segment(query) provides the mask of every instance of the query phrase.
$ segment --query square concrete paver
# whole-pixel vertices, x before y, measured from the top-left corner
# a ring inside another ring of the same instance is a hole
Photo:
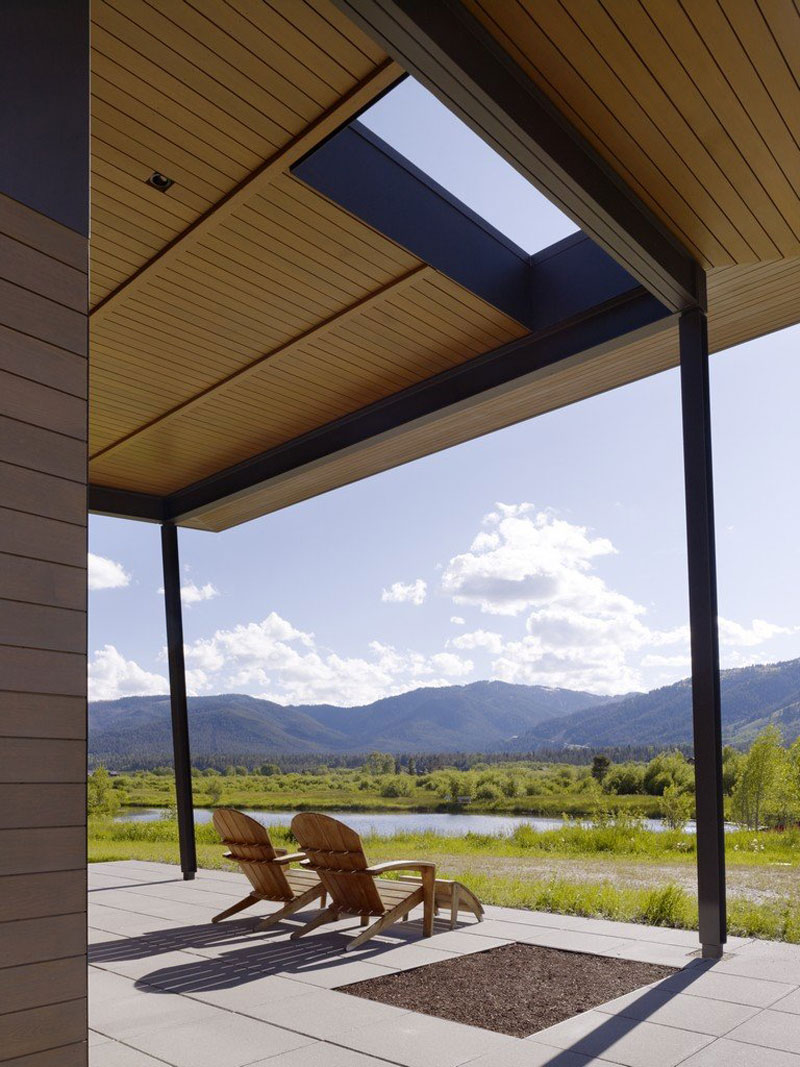
[[[608,1014],[660,1024],[711,1036],[723,1036],[755,1015],[760,1009],[748,1006],[715,1000],[689,997],[682,993],[674,993],[657,988],[652,988],[645,991],[636,991],[599,1006],[596,1010]]]
[[[485,951],[511,943],[511,940],[484,936],[478,938],[471,936],[464,930],[457,929],[436,935],[426,943],[430,948],[462,955]]]
[[[776,980],[800,986],[800,945],[765,942],[751,942],[722,959],[714,969],[722,973],[727,973],[768,980]]]
[[[800,989],[796,989],[772,1004],[774,1010],[786,1012],[800,1015]]]
[[[709,1043],[713,1039],[705,1035],[620,1016],[609,1016],[595,1009],[542,1031],[525,1040],[537,1041],[588,1056],[595,1056],[631,1067],[674,1067]]]
[[[126,1043],[176,1067],[243,1067],[264,1058],[311,1043],[309,1038],[248,1017],[208,1007],[213,1016],[200,1021],[162,1029],[140,1031],[126,1036]]]
[[[333,1039],[354,1029],[376,1023],[395,1021],[406,1012],[400,1008],[326,989],[313,989],[300,996],[272,1003],[267,1001],[241,1009],[245,1014],[315,1038]]]
[[[113,1038],[124,1039],[127,1034],[136,1033],[145,1028],[153,1031],[182,1024],[200,1022],[216,1010],[210,1006],[181,996],[159,993],[155,990],[150,993],[135,990],[132,985],[128,995],[101,1003],[91,1002],[91,1021],[94,1029]]]
[[[665,979],[657,984],[657,988],[662,990],[680,992],[686,995],[764,1008],[780,1003],[781,999],[793,992],[793,987],[784,983],[722,973],[714,968],[689,968]]]
[[[517,1048],[506,1048],[469,1061],[466,1067],[623,1067],[607,1059],[598,1059],[529,1040],[519,1041]]]
[[[187,994],[193,999],[233,1011],[248,1014],[250,1009],[264,1004],[275,1005],[289,998],[308,995],[309,984],[276,975],[269,975],[262,978],[243,982],[239,984],[233,983],[222,988],[198,988]]]
[[[348,957],[341,960],[335,960],[326,966],[323,962],[302,966],[281,972],[280,976],[289,978],[323,988],[332,989],[343,985],[366,980],[395,972],[396,968],[388,966],[384,967],[356,958]]]
[[[155,1059],[137,1049],[112,1041],[99,1046],[89,1048],[89,1067],[164,1067],[163,1061]]]
[[[387,1067],[386,1061],[326,1042],[318,1042],[267,1060],[260,1061],[248,1067]]]
[[[339,1036],[336,1043],[408,1067],[457,1067],[485,1053],[514,1048],[519,1044],[519,1039],[493,1033],[486,1030],[412,1012],[408,1012],[393,1022],[383,1022],[351,1031]]]
[[[718,1040],[687,1060],[681,1067],[800,1067],[800,1056],[785,1052],[748,1044],[725,1038]]]
[[[728,1035],[735,1040],[793,1053],[800,1054],[800,1016],[793,1014],[767,1009],[735,1029]]]

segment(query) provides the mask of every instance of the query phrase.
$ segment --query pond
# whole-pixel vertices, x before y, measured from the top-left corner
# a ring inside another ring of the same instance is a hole
[[[416,833],[431,832],[446,836],[461,836],[469,832],[481,834],[509,834],[523,824],[541,831],[558,829],[564,824],[560,818],[519,815],[409,812],[348,812],[329,811],[325,813],[345,822],[362,835],[390,836],[400,833]],[[241,809],[245,813],[264,825],[288,826],[293,818],[294,812]],[[167,809],[151,808],[147,809],[127,809],[117,816],[117,821],[149,822],[166,817]],[[194,821],[200,825],[210,822],[214,813],[210,809],[196,808]],[[658,832],[666,828],[661,819],[645,819],[645,826]],[[695,822],[689,822],[687,832],[695,832]]]

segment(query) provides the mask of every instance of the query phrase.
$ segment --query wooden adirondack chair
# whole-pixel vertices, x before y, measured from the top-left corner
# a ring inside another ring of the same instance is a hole
[[[331,898],[331,904],[302,928],[291,933],[293,939],[346,915],[360,915],[362,926],[366,926],[371,916],[377,920],[346,945],[346,950],[354,949],[401,918],[407,917],[409,911],[421,902],[424,906],[423,937],[433,935],[435,882],[435,863],[427,861],[397,860],[370,866],[367,861],[359,835],[342,822],[326,815],[306,812],[295,816],[292,822],[292,831],[307,859],[307,866],[317,874]],[[418,871],[423,881],[415,886],[397,881],[380,880],[379,875],[396,870]]]
[[[325,903],[326,891],[317,874],[306,868],[289,868],[292,862],[304,861],[306,857],[301,853],[287,854],[287,850],[274,848],[266,828],[255,820],[237,810],[220,808],[214,811],[213,825],[229,849],[225,857],[236,861],[253,887],[250,894],[213,918],[212,922],[219,922],[261,901],[284,902],[284,907],[269,916],[256,926],[256,930],[266,929],[318,899],[322,908]]]

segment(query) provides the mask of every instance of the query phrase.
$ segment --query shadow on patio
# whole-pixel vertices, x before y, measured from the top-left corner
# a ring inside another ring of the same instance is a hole
[[[285,938],[289,923],[255,936],[253,932],[253,920],[237,920],[218,925],[205,924],[164,929],[129,938],[99,943],[91,947],[91,962],[101,967],[119,962],[178,952],[200,953],[194,960],[142,974],[134,985],[142,993],[193,995],[241,987],[272,975],[302,980],[316,973],[341,969],[341,985],[348,984],[347,965],[355,959],[380,964],[381,955],[409,942],[419,943],[421,923],[412,921],[390,941],[375,942],[344,958],[343,930],[318,933],[296,943]],[[651,1063],[674,1063],[682,1042],[687,1056],[710,1042],[712,1035],[684,1029],[679,1022],[658,1026],[657,1031],[646,1025],[657,1012],[663,1019],[663,1008],[714,967],[714,961],[693,960],[686,968],[626,999],[623,1014],[604,1014],[599,1010],[588,1011],[533,1035],[529,1062],[550,1067],[573,1067],[585,1057],[599,1057],[628,1064],[650,1049],[645,1058]]]

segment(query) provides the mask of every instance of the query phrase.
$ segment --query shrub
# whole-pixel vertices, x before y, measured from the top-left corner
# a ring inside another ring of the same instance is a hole
[[[393,775],[385,778],[382,782],[380,792],[380,796],[388,798],[396,798],[410,795],[413,785],[411,779],[406,775]]]
[[[477,800],[486,801],[496,801],[500,799],[502,795],[498,786],[490,782],[486,782],[478,787],[475,796]]]
[[[691,815],[693,806],[691,796],[681,793],[677,785],[672,783],[664,789],[661,801],[661,813],[665,824],[669,830],[683,831]]]
[[[87,811],[90,816],[112,816],[118,811],[124,800],[124,795],[121,791],[114,788],[114,783],[104,765],[100,764],[88,778],[87,791]]]
[[[692,792],[694,788],[694,770],[680,751],[660,753],[648,765],[644,772],[643,783],[644,789],[648,794],[656,796],[663,796],[665,789],[674,784],[682,792]]]
[[[639,765],[628,763],[613,766],[604,777],[603,787],[606,792],[618,795],[636,795],[644,792],[644,769]]]

